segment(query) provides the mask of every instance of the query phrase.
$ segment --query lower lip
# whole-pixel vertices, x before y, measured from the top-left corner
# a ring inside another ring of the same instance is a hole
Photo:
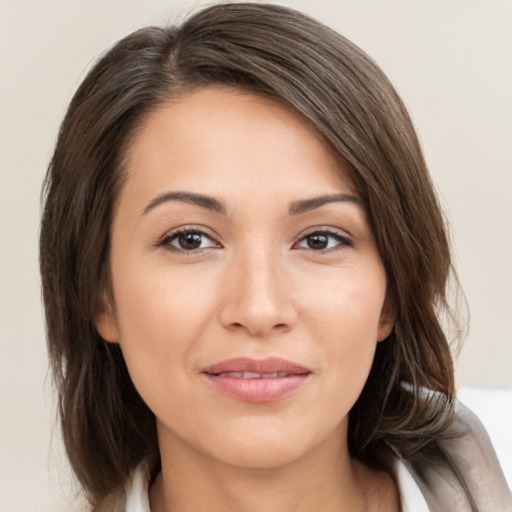
[[[243,401],[252,402],[268,402],[278,400],[287,396],[302,386],[306,381],[309,374],[291,375],[286,377],[250,379],[209,374],[205,374],[211,384],[221,393],[228,397]]]

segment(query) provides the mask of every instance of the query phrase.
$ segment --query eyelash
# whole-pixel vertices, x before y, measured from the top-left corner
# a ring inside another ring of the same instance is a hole
[[[162,247],[172,252],[192,255],[201,252],[206,249],[220,247],[220,243],[216,242],[213,236],[207,233],[202,229],[191,227],[184,227],[167,234],[156,244],[158,247]],[[205,248],[187,249],[182,248],[171,245],[172,242],[178,239],[182,235],[199,235],[211,241],[213,245]]]
[[[318,250],[313,249],[310,247],[303,249],[309,249],[317,253],[325,253],[342,249],[353,246],[352,240],[347,236],[342,235],[339,231],[324,227],[317,227],[312,229],[308,232],[306,234],[302,234],[298,240],[294,245],[294,247],[300,243],[305,241],[314,235],[320,235],[336,240],[337,244],[333,247],[330,247]]]
[[[155,245],[158,247],[162,247],[172,252],[192,255],[197,254],[207,249],[221,247],[220,243],[216,242],[215,238],[201,229],[190,227],[184,227],[167,234]],[[353,242],[349,237],[341,235],[338,231],[323,227],[321,228],[315,228],[306,234],[302,234],[298,240],[293,244],[293,248],[302,249],[309,249],[316,253],[325,253],[342,249],[353,246]],[[202,248],[185,249],[181,247],[176,247],[170,244],[178,239],[182,235],[198,235],[211,241],[213,245]],[[297,247],[303,242],[305,242],[314,235],[319,236],[324,236],[329,239],[333,239],[337,242],[335,246],[316,250],[311,247]]]

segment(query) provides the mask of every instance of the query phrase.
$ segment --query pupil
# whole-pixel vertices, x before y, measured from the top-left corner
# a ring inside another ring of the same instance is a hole
[[[196,233],[184,233],[179,235],[179,245],[184,249],[196,249],[201,246],[202,238],[200,234]]]
[[[308,237],[307,242],[309,248],[318,250],[321,249],[325,249],[328,245],[328,238],[326,235],[320,234],[316,234]]]

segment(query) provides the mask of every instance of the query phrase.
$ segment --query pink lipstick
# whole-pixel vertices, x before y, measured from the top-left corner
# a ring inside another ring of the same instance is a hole
[[[218,391],[227,396],[241,401],[258,402],[268,402],[281,399],[302,386],[312,371],[296,363],[279,358],[270,358],[259,360],[241,357],[227,360],[201,370],[208,380]]]

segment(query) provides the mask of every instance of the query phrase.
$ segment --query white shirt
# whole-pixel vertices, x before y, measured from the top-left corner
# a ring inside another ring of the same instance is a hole
[[[429,509],[421,491],[410,473],[404,464],[397,458],[395,468],[401,497],[402,507],[402,512],[429,512]],[[125,512],[150,512],[148,492],[148,473],[145,465],[140,465],[136,469],[126,487],[126,505]]]

